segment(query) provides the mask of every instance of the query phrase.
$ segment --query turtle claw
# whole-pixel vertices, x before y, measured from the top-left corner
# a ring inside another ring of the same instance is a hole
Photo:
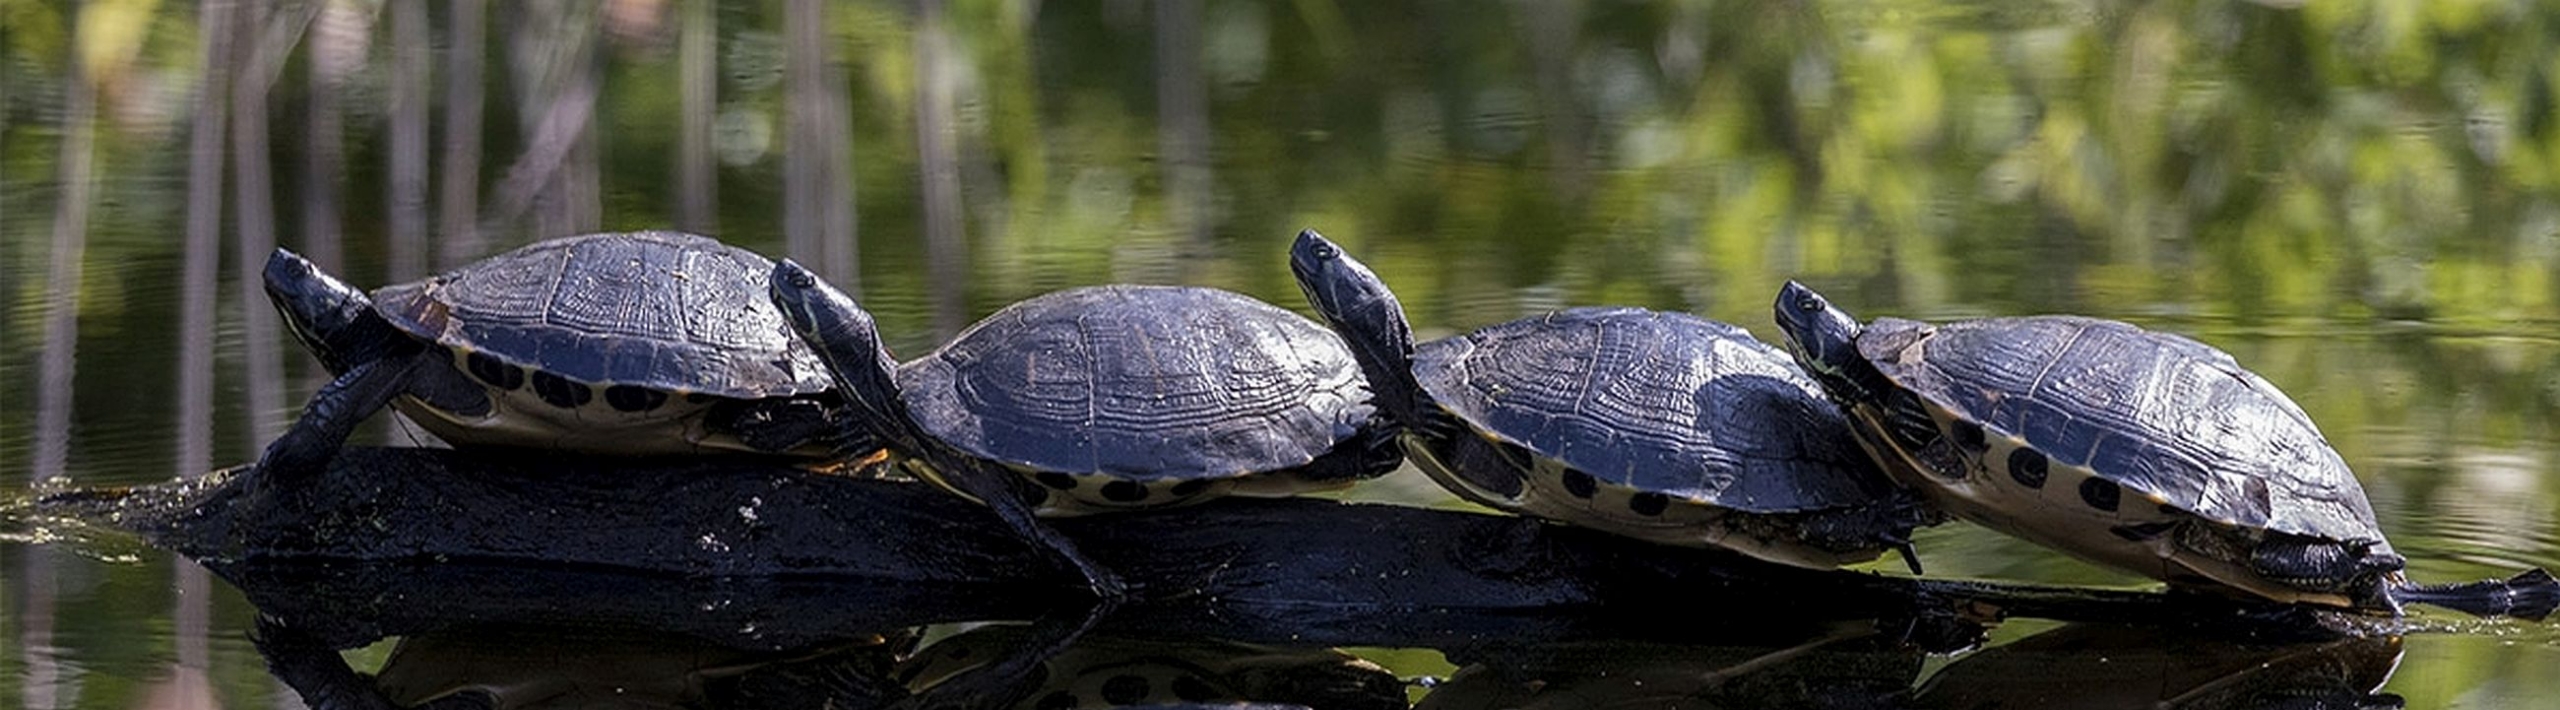
[[[1088,588],[1100,603],[1114,606],[1131,598],[1134,588],[1117,575],[1106,570],[1095,570],[1099,576],[1087,576]]]
[[[1110,607],[1115,607],[1131,598],[1133,587],[1116,574],[1085,557],[1079,552],[1068,550],[1060,550],[1061,555],[1065,557],[1084,578],[1087,590],[1094,596],[1098,604]]]
[[[1913,576],[1924,576],[1922,564],[1916,552],[1914,545],[1907,540],[1899,542],[1896,549]]]

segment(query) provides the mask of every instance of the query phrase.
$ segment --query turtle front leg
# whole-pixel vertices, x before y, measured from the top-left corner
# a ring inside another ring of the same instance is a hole
[[[250,638],[259,653],[265,658],[270,672],[298,694],[307,706],[318,708],[342,708],[350,710],[396,710],[397,706],[385,698],[369,678],[351,669],[337,650],[318,638],[268,614],[258,614]]]
[[[315,393],[296,422],[264,450],[257,467],[260,487],[308,481],[317,476],[362,421],[383,408],[405,391],[412,372],[422,361],[417,354],[404,354],[358,363]]]

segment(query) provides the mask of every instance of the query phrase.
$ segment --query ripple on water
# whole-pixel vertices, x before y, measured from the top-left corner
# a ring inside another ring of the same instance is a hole
[[[2425,500],[2395,500],[2396,507],[2385,512],[2394,546],[2410,558],[2414,568],[2441,567],[2517,569],[2534,566],[2560,567],[2560,514],[2537,489],[2547,463],[2540,457],[2507,453],[2471,453],[2448,460],[2449,474]]]

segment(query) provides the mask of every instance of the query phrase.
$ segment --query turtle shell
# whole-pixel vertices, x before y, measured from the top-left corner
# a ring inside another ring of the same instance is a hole
[[[1606,484],[1749,513],[1785,513],[1865,506],[1890,498],[1893,486],[1857,447],[1842,414],[1785,353],[1756,339],[1738,327],[1689,315],[1620,307],[1571,309],[1488,327],[1469,334],[1418,346],[1412,370],[1428,396],[1471,428]]]
[[[1878,319],[1857,340],[1859,351],[1887,379],[1917,397],[1955,445],[1997,474],[2031,489],[2053,489],[2047,500],[2075,501],[2089,512],[2133,521],[2174,509],[2227,525],[2333,541],[2373,540],[2375,553],[2390,553],[2360,483],[2301,408],[2267,381],[2243,368],[2229,354],[2193,340],[2108,320],[2065,315],[1974,320],[1934,326],[1902,319]],[[2009,511],[2030,518],[2045,512]]]
[[[1063,290],[1016,303],[975,324],[936,352],[902,366],[897,380],[918,426],[965,453],[1022,470],[1146,483],[1234,478],[1304,466],[1363,429],[1371,414],[1366,385],[1344,343],[1330,330],[1302,316],[1237,293],[1201,287],[1114,285]]]
[[[573,396],[579,391],[560,389],[562,381],[741,399],[776,397],[824,391],[831,386],[828,374],[766,299],[770,260],[706,237],[676,232],[636,232],[592,235],[544,241],[421,281],[384,287],[372,294],[376,310],[398,328],[456,353],[459,365],[493,387],[524,380],[526,370],[546,397]]]

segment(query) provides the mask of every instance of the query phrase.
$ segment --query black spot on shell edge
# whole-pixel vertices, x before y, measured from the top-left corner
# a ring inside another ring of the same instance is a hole
[[[1061,491],[1072,490],[1077,487],[1077,480],[1069,474],[1052,471],[1045,471],[1034,474],[1034,479],[1042,485],[1048,488]]]
[[[468,353],[465,357],[466,371],[476,379],[491,387],[509,391],[519,389],[524,385],[525,375],[522,369],[485,353],[475,352]]]
[[[1985,431],[1979,423],[1958,419],[1951,422],[1949,426],[1956,443],[1967,451],[1980,452],[1987,449],[1987,441]]]
[[[1567,469],[1561,476],[1563,486],[1570,495],[1583,500],[1589,500],[1597,493],[1597,481],[1587,473],[1577,470]]]
[[[628,412],[646,412],[662,406],[669,398],[667,393],[660,390],[632,385],[614,385],[606,388],[604,397],[607,403],[617,411]]]
[[[2079,492],[2084,502],[2096,510],[2112,512],[2119,508],[2122,494],[2121,487],[2113,481],[2093,477],[2084,480],[2079,487]]]
[[[1644,492],[1633,495],[1629,502],[1629,509],[1636,514],[1648,517],[1660,516],[1668,509],[1668,499],[1666,495],[1658,492]]]
[[[1101,489],[1102,496],[1107,500],[1124,503],[1132,503],[1144,500],[1148,492],[1144,484],[1135,481],[1123,480],[1115,480],[1104,484]]]
[[[2018,484],[2030,489],[2042,489],[2049,477],[2049,460],[2041,451],[2028,447],[2020,447],[2010,453],[2007,460],[2008,473]]]
[[[535,392],[543,401],[556,407],[567,409],[573,409],[583,405],[593,398],[593,393],[588,387],[552,373],[540,371],[535,371],[530,378]]]
[[[1151,685],[1146,678],[1135,675],[1119,675],[1108,679],[1101,685],[1101,696],[1107,702],[1117,705],[1133,705],[1146,700],[1152,690]]]

